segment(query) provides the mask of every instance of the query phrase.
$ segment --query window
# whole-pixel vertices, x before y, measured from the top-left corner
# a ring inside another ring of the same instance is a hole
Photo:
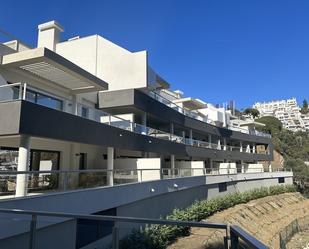
[[[278,179],[278,183],[285,183],[285,178],[283,177],[279,177]]]
[[[223,192],[227,191],[227,184],[225,181],[224,183],[220,183],[218,184],[219,192]]]
[[[44,94],[38,93],[34,93],[36,96],[35,103],[48,107],[54,109],[58,110],[62,110],[63,108],[63,102],[60,100],[50,96],[48,96]]]
[[[89,109],[85,107],[82,107],[81,110],[81,117],[88,118]]]
[[[54,97],[42,93],[36,92],[37,91],[27,89],[26,96],[26,100],[30,102],[35,103],[54,109],[58,110],[62,110],[63,108],[63,101]],[[14,98],[18,99],[20,94],[19,89],[18,87],[14,87],[13,92],[14,90]]]

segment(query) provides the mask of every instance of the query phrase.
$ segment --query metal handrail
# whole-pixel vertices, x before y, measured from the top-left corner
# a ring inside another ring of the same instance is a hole
[[[238,249],[239,241],[238,237],[239,238],[240,238],[251,248],[266,249],[270,248],[245,231],[238,226],[236,225],[232,225],[234,226],[230,226],[231,245],[231,249]]]
[[[223,239],[226,241],[230,239],[231,241],[231,249],[236,249],[239,245],[239,237],[248,245],[253,249],[268,249],[268,247],[251,235],[249,234],[238,226],[221,223],[206,222],[172,220],[156,219],[120,216],[91,215],[86,214],[76,213],[77,214],[70,213],[58,212],[36,211],[29,210],[11,209],[0,209],[0,213],[6,214],[25,215],[31,215],[30,229],[29,234],[29,249],[37,249],[37,225],[39,216],[48,217],[53,217],[78,220],[77,219],[89,220],[104,221],[110,221],[114,222],[112,234],[112,245],[113,249],[119,249],[119,226],[120,222],[125,223],[152,224],[173,226],[194,227],[217,229],[226,230],[226,237]]]
[[[38,211],[27,210],[13,209],[0,209],[0,213],[12,213],[20,215],[31,215],[44,216],[57,217],[66,218],[83,219],[94,220],[109,221],[113,221],[133,223],[159,224],[164,225],[174,225],[185,226],[204,227],[220,229],[226,229],[227,224],[219,223],[204,222],[184,221],[168,220],[143,218],[119,216],[95,215],[90,215],[78,213],[72,214],[74,213],[60,213],[56,212]]]

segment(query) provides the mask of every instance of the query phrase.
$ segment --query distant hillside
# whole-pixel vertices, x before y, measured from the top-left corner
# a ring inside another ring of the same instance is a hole
[[[273,117],[263,117],[255,120],[266,125],[261,130],[272,134],[272,141],[276,150],[277,150],[284,156],[285,162],[284,168],[291,168],[294,172],[294,177],[296,181],[309,182],[309,167],[303,162],[309,162],[309,132],[298,132],[294,133],[283,128],[281,122],[277,118]]]

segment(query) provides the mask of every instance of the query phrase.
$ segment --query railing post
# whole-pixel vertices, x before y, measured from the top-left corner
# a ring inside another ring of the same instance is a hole
[[[230,249],[238,249],[239,240],[237,235],[230,230]]]
[[[118,222],[116,221],[115,220],[114,225],[112,231],[112,249],[119,249],[119,233]]]
[[[33,214],[35,215],[32,215],[30,226],[29,243],[29,249],[35,249],[37,248],[36,233],[37,217],[37,215]]]
[[[226,235],[224,239],[224,246],[226,249],[230,249],[231,247],[231,242],[230,244],[231,235],[230,226],[231,225],[227,224],[226,231]]]
[[[20,101],[22,99],[23,91],[23,85],[20,81],[19,86],[19,96],[18,97]]]
[[[68,181],[67,176],[67,172],[64,172],[63,179],[63,190],[66,191],[67,189],[67,185]]]
[[[142,175],[143,171],[144,170],[140,169],[140,180],[142,183],[143,179],[143,173]]]
[[[27,85],[28,84],[24,83],[23,88],[23,92],[22,99],[25,100],[26,100],[26,91]],[[22,86],[21,85],[21,87],[22,87]]]

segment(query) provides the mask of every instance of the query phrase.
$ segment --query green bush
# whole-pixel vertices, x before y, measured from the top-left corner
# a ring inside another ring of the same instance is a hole
[[[237,192],[209,200],[196,201],[190,206],[184,210],[174,209],[172,213],[165,218],[168,220],[193,221],[200,221],[218,212],[242,203],[246,203],[253,200],[271,195],[275,195],[290,192],[295,192],[297,188],[293,185],[280,185],[278,186],[264,187],[241,193]],[[190,227],[161,225],[151,225],[139,230],[135,230],[120,242],[120,248],[133,249],[133,248],[138,249],[142,248],[151,249],[163,249],[178,238],[184,236],[188,236],[190,233]]]

